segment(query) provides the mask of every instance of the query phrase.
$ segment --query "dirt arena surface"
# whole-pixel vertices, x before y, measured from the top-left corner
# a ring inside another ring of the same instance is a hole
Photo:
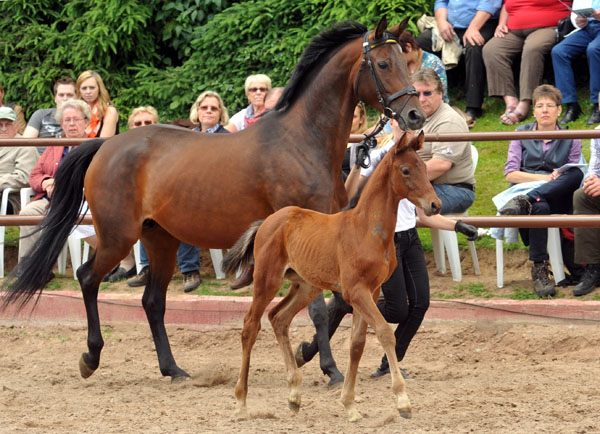
[[[413,405],[413,419],[401,419],[394,409],[389,376],[373,380],[368,376],[378,365],[382,352],[373,334],[369,333],[366,350],[361,363],[356,391],[363,420],[353,424],[349,423],[339,399],[340,389],[328,390],[316,360],[303,367],[303,406],[297,415],[287,408],[287,388],[283,362],[271,330],[266,326],[260,334],[252,356],[248,401],[249,419],[237,420],[233,415],[235,401],[233,393],[241,358],[240,328],[201,330],[179,326],[167,326],[174,354],[180,366],[192,374],[193,380],[174,385],[160,375],[153,344],[147,325],[127,323],[103,324],[105,345],[99,370],[86,381],[80,377],[77,363],[82,351],[86,350],[86,326],[81,323],[42,323],[1,321],[0,326],[0,432],[15,433],[340,433],[346,434],[411,432],[454,433],[591,433],[600,431],[598,408],[600,397],[600,330],[597,323],[577,323],[565,321],[544,324],[454,323],[426,321],[417,335],[402,366],[414,379],[407,382],[407,391]],[[343,327],[333,340],[333,349],[341,370],[346,368],[350,329]],[[313,330],[311,326],[293,326],[290,336],[294,344],[309,337]]]

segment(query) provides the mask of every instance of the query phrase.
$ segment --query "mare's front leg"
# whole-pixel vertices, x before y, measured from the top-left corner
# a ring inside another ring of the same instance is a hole
[[[316,329],[316,339],[320,360],[320,366],[323,373],[331,378],[327,386],[331,386],[344,381],[344,377],[338,369],[332,354],[330,343],[328,312],[321,289],[317,289],[320,292],[316,299],[309,305],[308,309],[310,317]]]
[[[296,412],[299,411],[301,403],[301,387],[302,377],[295,360],[294,354],[289,339],[289,327],[293,319],[299,311],[310,304],[313,299],[323,292],[321,289],[303,282],[304,283],[294,283],[289,293],[274,309],[269,312],[269,318],[281,349],[286,367],[288,384],[290,388],[290,393],[288,399],[289,408]]]
[[[163,376],[170,376],[173,382],[190,378],[189,374],[177,366],[172,353],[164,323],[164,318],[166,307],[166,294],[170,280],[173,274],[176,261],[176,253],[180,242],[157,226],[142,240],[149,256],[149,272],[148,279],[142,299],[142,303],[149,323],[156,349],[160,370]]]
[[[374,299],[378,296],[379,290],[373,292],[364,287],[357,286],[348,291],[347,299],[354,308],[354,316],[360,316],[360,322],[355,333],[353,319],[353,328],[350,361],[348,368],[346,381],[342,393],[342,401],[349,412],[350,421],[357,416],[354,406],[354,384],[359,360],[363,351],[367,325],[371,326],[374,330],[377,338],[385,352],[389,363],[392,382],[392,389],[396,399],[396,407],[401,416],[405,418],[411,418],[411,406],[405,388],[405,382],[401,374],[395,352],[395,339],[393,331],[376,306]],[[358,340],[355,348],[355,339]]]

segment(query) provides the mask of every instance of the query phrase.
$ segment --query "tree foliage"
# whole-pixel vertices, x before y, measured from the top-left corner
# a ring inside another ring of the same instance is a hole
[[[220,92],[232,113],[246,104],[243,86],[246,76],[255,73],[267,73],[275,85],[284,86],[307,42],[315,35],[335,22],[352,19],[372,28],[385,13],[390,23],[396,23],[406,17],[412,17],[411,30],[416,31],[414,23],[421,14],[432,12],[433,0],[410,0],[393,2],[381,0],[254,0],[250,1],[198,0],[160,1],[142,0],[11,0],[0,2],[0,51],[0,79],[7,91],[7,100],[21,104],[29,116],[36,108],[52,106],[52,84],[58,76],[69,75],[75,78],[82,70],[95,69],[101,74],[119,111],[124,115],[137,105],[155,105],[163,119],[187,117],[190,104],[200,92],[209,89]]]

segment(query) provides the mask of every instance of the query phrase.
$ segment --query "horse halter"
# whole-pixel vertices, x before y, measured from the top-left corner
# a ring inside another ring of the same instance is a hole
[[[399,42],[391,32],[386,31],[381,38],[371,43],[368,40],[369,32],[364,33],[363,46],[363,58],[357,76],[354,87],[354,93],[358,100],[357,92],[361,71],[365,63],[369,66],[370,71],[374,81],[378,100],[382,107],[384,116],[381,117],[377,125],[370,134],[366,135],[362,142],[357,147],[357,162],[361,167],[366,168],[370,166],[370,162],[369,149],[375,148],[377,144],[375,137],[384,127],[390,118],[397,118],[397,120],[402,122],[402,129],[407,130],[407,125],[405,120],[400,115],[408,103],[409,98],[406,98],[401,108],[399,113],[394,112],[389,106],[391,102],[405,95],[417,95],[416,90],[412,85],[400,90],[389,96],[379,78],[373,65],[371,58],[370,51],[385,44],[398,44]]]
[[[361,71],[365,63],[369,66],[370,71],[374,81],[378,100],[383,108],[383,114],[389,118],[396,118],[403,123],[403,129],[407,129],[406,121],[400,115],[406,106],[409,98],[406,98],[403,105],[398,113],[394,112],[389,106],[392,102],[401,97],[407,95],[417,95],[415,89],[412,85],[398,91],[393,94],[388,96],[384,86],[378,76],[371,59],[370,51],[385,44],[399,44],[398,40],[391,32],[385,31],[380,39],[376,40],[371,43],[368,39],[370,31],[365,33],[363,39],[363,58],[357,76],[354,87],[354,93],[357,97],[357,93]]]

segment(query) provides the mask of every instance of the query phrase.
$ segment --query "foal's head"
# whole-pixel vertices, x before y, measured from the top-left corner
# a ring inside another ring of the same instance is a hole
[[[417,153],[417,150],[421,149],[424,139],[424,134],[422,131],[418,134],[411,132],[405,132],[401,137],[397,144],[390,150],[392,170],[391,169],[390,180],[394,193],[403,198],[407,198],[416,205],[422,208],[426,215],[430,215],[439,213],[441,209],[441,201],[437,196],[427,175],[426,165]]]

